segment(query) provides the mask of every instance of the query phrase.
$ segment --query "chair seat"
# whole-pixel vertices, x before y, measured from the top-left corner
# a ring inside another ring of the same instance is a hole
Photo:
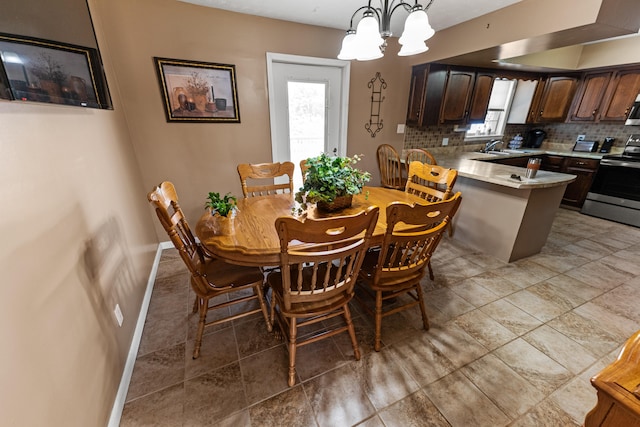
[[[231,264],[218,259],[207,262],[204,266],[204,273],[209,279],[213,291],[231,288],[236,288],[251,287],[253,282],[262,281],[265,279],[259,267],[248,267]]]
[[[396,290],[413,287],[416,280],[420,280],[425,275],[425,269],[423,268],[416,269],[412,274],[399,276],[396,274],[391,274],[387,275],[381,273],[377,283],[374,283],[374,278],[376,273],[379,255],[380,255],[380,248],[375,248],[368,251],[364,259],[360,272],[360,277],[368,282],[370,287],[375,290],[380,290],[384,291],[386,286],[387,287],[393,286]]]

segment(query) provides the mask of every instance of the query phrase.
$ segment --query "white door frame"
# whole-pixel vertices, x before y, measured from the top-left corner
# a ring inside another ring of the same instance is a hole
[[[272,67],[273,63],[288,63],[302,65],[327,66],[335,67],[341,69],[341,75],[342,83],[340,105],[340,116],[338,146],[338,156],[346,156],[349,95],[350,62],[334,59],[321,58],[266,52],[267,66],[267,76],[269,107],[270,112],[275,110],[275,96],[271,93],[274,87]],[[278,153],[278,144],[274,143],[276,125],[274,115],[270,114],[272,155],[274,160],[281,158],[280,153]]]

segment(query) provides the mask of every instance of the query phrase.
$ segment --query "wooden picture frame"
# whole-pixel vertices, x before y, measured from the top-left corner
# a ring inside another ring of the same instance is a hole
[[[240,123],[240,116],[234,65],[154,57],[155,64],[161,88],[167,122],[202,122],[225,123]]]
[[[106,82],[101,78],[99,57],[96,49],[30,37],[0,33],[0,98],[13,100],[41,102],[92,108],[112,108],[111,103],[106,91]]]

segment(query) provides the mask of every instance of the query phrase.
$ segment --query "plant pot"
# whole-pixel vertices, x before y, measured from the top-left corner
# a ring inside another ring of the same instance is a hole
[[[234,234],[234,225],[235,213],[228,216],[229,217],[224,217],[217,214],[211,215],[207,223],[208,227],[212,230],[215,235],[230,235]]]
[[[329,203],[321,201],[317,202],[317,207],[319,211],[326,212],[333,212],[341,210],[349,207],[352,205],[352,201],[353,195],[347,195],[345,196],[340,196],[336,198],[331,202]]]

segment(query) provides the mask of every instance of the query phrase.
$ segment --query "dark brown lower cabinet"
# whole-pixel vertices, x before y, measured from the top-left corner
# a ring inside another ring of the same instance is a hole
[[[595,159],[575,158],[566,158],[565,167],[563,173],[571,174],[577,176],[576,180],[568,185],[561,203],[576,207],[582,207],[591,186],[594,177],[599,165],[599,160]]]

